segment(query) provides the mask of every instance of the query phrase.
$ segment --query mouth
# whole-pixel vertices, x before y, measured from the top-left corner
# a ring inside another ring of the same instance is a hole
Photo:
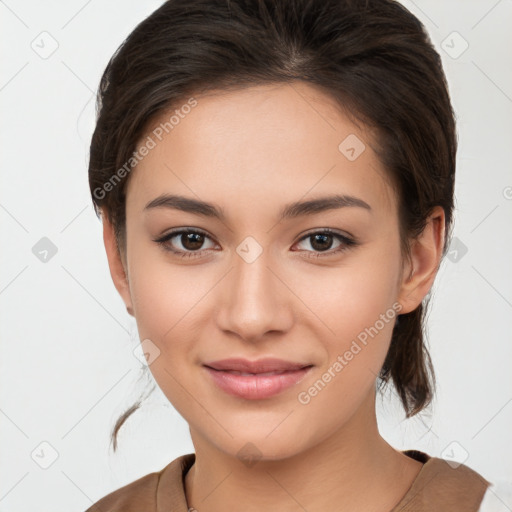
[[[204,365],[213,369],[227,371],[251,374],[258,374],[290,371],[299,370],[308,366],[313,366],[309,363],[293,362],[275,358],[266,358],[254,361],[241,358],[232,358],[204,363]]]
[[[258,400],[272,397],[297,384],[306,377],[313,367],[312,364],[293,363],[275,359],[267,359],[254,362],[238,359],[231,359],[205,364],[203,366],[216,386],[229,395],[250,400]]]
[[[285,370],[281,371],[265,372],[249,373],[251,372],[242,372],[234,370],[219,370],[212,368],[213,370],[217,371],[221,371],[235,375],[249,376],[253,376],[257,375],[258,376],[279,375],[295,371],[298,371],[296,370]]]

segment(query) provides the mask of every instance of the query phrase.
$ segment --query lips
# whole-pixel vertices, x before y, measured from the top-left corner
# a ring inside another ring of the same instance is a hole
[[[232,358],[219,361],[209,362],[203,365],[215,385],[227,394],[248,400],[258,400],[270,398],[301,382],[311,370],[314,365],[294,362],[271,358],[262,359],[257,361],[251,361],[239,358]]]
[[[289,371],[299,370],[312,365],[307,363],[303,363],[293,362],[275,358],[266,358],[255,361],[251,361],[241,358],[232,358],[205,363],[204,365],[215,370],[231,372],[231,373],[253,375],[258,374],[277,374]]]

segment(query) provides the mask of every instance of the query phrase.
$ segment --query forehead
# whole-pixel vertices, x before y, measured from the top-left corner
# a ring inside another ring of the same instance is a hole
[[[307,84],[296,82],[292,84],[265,85],[226,91],[216,91],[194,97],[194,104],[186,101],[161,115],[139,141],[139,149],[144,145],[152,147],[140,160],[131,174],[127,189],[128,207],[141,211],[149,200],[164,192],[174,192],[211,200],[219,204],[244,198],[249,202],[274,209],[274,204],[326,193],[344,193],[380,202],[383,208],[392,209],[394,205],[394,195],[386,175],[372,148],[373,139],[366,127],[353,124],[329,95]]]

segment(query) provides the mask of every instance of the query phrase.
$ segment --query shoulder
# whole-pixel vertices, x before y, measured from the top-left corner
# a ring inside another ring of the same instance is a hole
[[[105,496],[88,508],[85,512],[127,512],[144,510],[149,511],[155,509],[155,496],[161,472],[155,472],[144,476],[116,490]]]
[[[422,452],[414,452],[421,454],[424,463],[423,467],[406,495],[400,504],[405,510],[433,510],[437,512],[446,511],[477,511],[490,484],[482,475],[467,465],[427,455]]]
[[[441,458],[431,457],[426,464],[426,472],[423,479],[423,500],[427,503],[438,501],[442,506],[447,508],[452,507],[453,510],[477,510],[490,483],[479,473],[467,465],[463,464],[458,464]]]
[[[175,459],[160,471],[148,474],[108,494],[88,508],[85,512],[141,512],[153,512],[157,510],[157,502],[164,500],[174,501],[181,504],[184,500],[183,481],[183,475],[193,463],[195,459],[195,454],[186,454]]]

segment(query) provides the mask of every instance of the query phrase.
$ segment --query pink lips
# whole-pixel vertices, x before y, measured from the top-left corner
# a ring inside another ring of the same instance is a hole
[[[269,398],[300,382],[311,369],[313,365],[305,363],[296,363],[273,358],[267,358],[252,362],[241,358],[232,358],[219,361],[205,363],[204,366],[217,386],[228,394],[251,400]]]

